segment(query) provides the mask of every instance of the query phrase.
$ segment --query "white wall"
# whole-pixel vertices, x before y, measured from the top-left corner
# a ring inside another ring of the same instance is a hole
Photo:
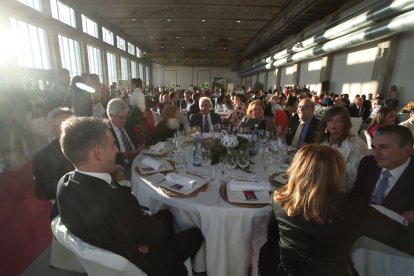
[[[351,102],[356,94],[361,94],[376,93],[376,90],[371,92],[374,86],[371,86],[371,80],[374,63],[377,52],[377,43],[369,43],[371,44],[364,45],[346,50],[346,51],[334,54],[332,58],[332,68],[330,82],[330,91],[338,94],[342,94],[346,93],[350,95]]]
[[[265,75],[268,73],[264,72],[262,72],[259,74],[258,81],[258,82],[263,84],[264,90],[267,90],[268,89],[266,84],[265,81]]]
[[[267,72],[268,76],[267,86],[266,84],[267,89],[271,88],[272,90],[276,88],[276,79],[275,70],[272,70]]]
[[[169,87],[172,79],[176,74],[176,84],[180,85],[182,89],[188,89],[191,84],[196,85],[202,85],[202,83],[207,82],[210,84],[214,81],[214,78],[222,78],[226,79],[226,83],[233,83],[234,87],[241,84],[241,79],[237,76],[237,72],[234,72],[228,69],[215,67],[200,67],[178,66],[164,66],[153,62],[152,67],[152,83],[155,87],[161,85]]]
[[[299,80],[299,86],[302,87],[305,85],[312,91],[316,91],[318,95],[319,94],[321,90],[320,76],[322,63],[322,59],[318,58],[310,61],[308,61],[301,63],[301,66]]]
[[[408,102],[411,100],[414,100],[414,74],[413,70],[414,62],[414,32],[410,32],[402,35],[399,41],[394,67],[391,79],[391,85],[397,85],[399,92],[399,96],[400,106],[404,106]]]
[[[294,71],[295,73],[296,65],[291,65],[287,67],[283,67],[281,73],[281,85],[283,89],[285,86],[289,86],[294,85],[293,76]]]

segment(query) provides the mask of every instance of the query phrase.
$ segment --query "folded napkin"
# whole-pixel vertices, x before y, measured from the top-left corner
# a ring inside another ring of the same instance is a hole
[[[271,187],[269,183],[263,182],[240,181],[237,180],[231,180],[229,184],[230,184],[229,187],[230,191],[270,191]]]
[[[160,162],[148,156],[141,160],[142,164],[143,164],[153,169],[154,170],[159,170],[164,166],[163,163]]]
[[[190,178],[174,173],[168,173],[165,178],[167,180],[173,183],[178,184],[183,186],[184,188],[189,189],[193,187],[193,185],[197,183],[197,180]]]
[[[163,142],[158,142],[157,144],[153,145],[150,147],[150,151],[152,151],[156,153],[159,153],[165,149],[165,143]]]

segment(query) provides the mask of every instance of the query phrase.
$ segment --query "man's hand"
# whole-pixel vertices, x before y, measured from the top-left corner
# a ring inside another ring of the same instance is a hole
[[[402,215],[405,219],[405,222],[409,224],[414,222],[414,211],[407,211],[402,214]]]
[[[149,245],[147,244],[139,244],[138,247],[138,251],[143,254],[147,254],[149,251]]]

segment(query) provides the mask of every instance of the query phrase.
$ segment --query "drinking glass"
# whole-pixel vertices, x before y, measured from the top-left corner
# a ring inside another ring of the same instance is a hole
[[[203,146],[202,149],[202,166],[207,167],[211,165],[211,153],[208,147],[207,146]]]
[[[245,170],[245,168],[249,166],[250,160],[250,158],[248,149],[240,149],[238,153],[237,160],[237,164],[243,169],[241,170]]]
[[[229,148],[226,155],[226,167],[228,168],[235,169],[237,166],[237,151],[235,149],[231,149]]]

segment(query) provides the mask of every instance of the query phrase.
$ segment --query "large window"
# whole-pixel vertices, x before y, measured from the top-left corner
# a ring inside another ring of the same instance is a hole
[[[51,63],[48,45],[47,36],[47,32],[43,29],[33,25],[17,20],[13,18],[10,18],[11,25],[11,29],[15,35],[15,41],[11,41],[15,45],[14,50],[16,53],[17,61],[19,66],[32,68],[43,69],[51,69]],[[4,43],[11,43],[9,42],[1,42]]]
[[[135,55],[135,46],[132,44],[128,42],[128,53],[133,54],[131,55]]]
[[[118,36],[117,37],[117,47],[122,50],[126,51],[126,41],[122,38]]]
[[[108,76],[108,80],[109,84],[111,84],[118,81],[117,72],[117,66],[116,59],[116,55],[109,52],[107,52],[107,58]]]
[[[101,50],[92,46],[88,45],[87,44],[88,60],[89,68],[89,72],[93,74],[97,74],[99,77],[101,82],[103,82],[103,70],[102,61]]]
[[[94,21],[82,14],[81,16],[82,20],[82,26],[83,32],[84,32],[94,37],[99,38],[98,28],[98,24]]]
[[[139,75],[142,81],[143,79],[144,81],[144,68],[143,64],[139,63]]]
[[[137,78],[137,64],[136,62],[131,60],[131,78]]]
[[[77,28],[76,27],[75,10],[70,7],[57,0],[50,0],[51,6],[52,17],[64,23],[73,27],[73,28]]]
[[[141,55],[141,51],[137,46],[136,48],[136,53],[137,57],[139,57],[140,59]]]
[[[22,3],[30,7],[39,11],[42,11],[41,0],[17,0],[17,1]]]
[[[79,41],[77,41],[62,35],[58,35],[59,45],[61,57],[62,68],[65,68],[69,70],[72,77],[77,75],[81,75],[82,71],[81,56],[80,45]]]
[[[114,34],[110,31],[105,28],[105,27],[102,27],[102,31],[103,41],[113,46],[114,46]]]
[[[121,57],[121,79],[124,80],[128,80],[129,78],[129,74],[128,59],[123,57]]]

